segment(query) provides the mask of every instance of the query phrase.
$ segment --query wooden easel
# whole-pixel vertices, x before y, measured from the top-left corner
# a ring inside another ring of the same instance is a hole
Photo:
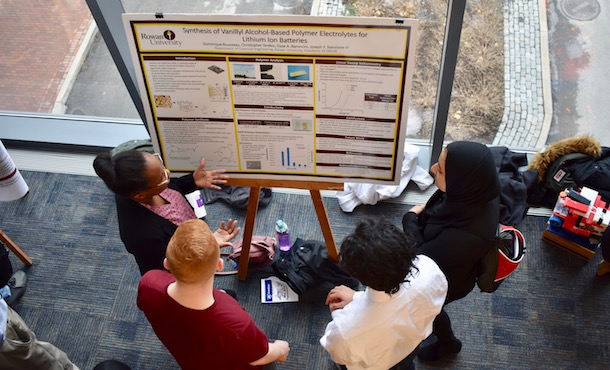
[[[249,259],[249,252],[258,206],[260,194],[260,188],[265,187],[274,187],[304,189],[309,190],[311,195],[320,224],[323,236],[328,250],[329,256],[332,260],[337,261],[338,257],[338,253],[337,249],[321,194],[319,190],[343,190],[343,183],[323,182],[309,182],[293,180],[274,180],[232,178],[228,180],[228,185],[237,186],[246,186],[250,187],[250,191],[243,237],[242,251],[239,262],[238,274],[238,279],[242,281],[246,279]]]
[[[33,263],[31,259],[3,232],[0,228],[0,241],[2,241],[7,247],[10,250],[27,266],[31,266]]]

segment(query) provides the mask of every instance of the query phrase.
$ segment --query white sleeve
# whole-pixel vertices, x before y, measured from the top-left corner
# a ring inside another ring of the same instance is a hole
[[[333,361],[338,364],[345,365],[349,364],[352,357],[351,354],[348,343],[342,336],[334,321],[331,321],[327,326],[324,334],[320,341],[320,343],[330,355]]]

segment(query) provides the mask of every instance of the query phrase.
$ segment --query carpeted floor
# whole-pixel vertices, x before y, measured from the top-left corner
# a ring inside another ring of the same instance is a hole
[[[64,350],[81,369],[92,369],[99,361],[115,358],[128,364],[134,369],[177,369],[177,365],[155,336],[135,302],[139,272],[133,259],[125,250],[119,238],[113,197],[97,177],[21,171],[32,192],[22,199],[0,204],[0,228],[34,260],[34,265],[27,269],[29,283],[27,292],[15,308],[41,339],[52,343]],[[600,255],[588,262],[539,241],[547,219],[529,216],[519,226],[526,236],[528,245],[527,255],[519,270],[493,294],[473,292],[466,298],[447,306],[456,334],[465,343],[462,352],[449,361],[433,364],[417,362],[418,369],[606,369],[610,367],[610,321],[607,316],[610,299],[610,277],[595,277],[595,267]],[[216,287],[236,290],[241,303],[270,338],[290,341],[291,351],[287,363],[278,365],[278,369],[332,369],[332,362],[318,342],[330,317],[323,300],[331,285],[326,283],[302,295],[299,302],[273,305],[260,303],[260,278],[270,274],[263,272],[251,273],[246,282],[238,282],[235,276],[218,276]],[[281,218],[290,226],[292,238],[323,240],[310,196],[275,192],[271,204],[258,212],[255,233],[273,235],[274,220]],[[389,203],[358,207],[353,213],[343,214],[335,198],[324,198],[335,237],[338,244],[360,218],[385,216],[398,224],[408,205]],[[237,218],[243,224],[245,212],[233,209],[221,203],[207,205],[208,220],[213,229],[223,218]],[[12,255],[14,268],[22,268],[23,264]],[[207,368],[202,358],[202,370]]]

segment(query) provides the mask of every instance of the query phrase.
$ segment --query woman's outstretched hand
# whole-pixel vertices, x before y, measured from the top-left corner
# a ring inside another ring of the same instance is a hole
[[[218,190],[220,189],[219,184],[225,184],[229,176],[225,174],[226,170],[222,169],[207,171],[204,169],[206,160],[202,159],[197,169],[193,173],[194,180],[197,187],[202,188],[209,188],[213,189]]]
[[[232,246],[231,240],[235,238],[236,235],[240,232],[241,228],[237,226],[237,220],[229,219],[227,222],[221,221],[220,227],[216,230],[213,234],[219,244],[220,248],[228,246]]]

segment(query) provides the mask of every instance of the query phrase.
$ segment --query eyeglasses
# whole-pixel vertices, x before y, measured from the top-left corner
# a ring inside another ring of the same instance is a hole
[[[155,186],[155,187],[159,187],[167,184],[170,180],[169,178],[168,171],[164,165],[163,159],[162,159],[161,155],[157,153],[153,153],[153,157],[154,156],[159,159],[160,162],[162,167],[163,171],[164,180]]]

